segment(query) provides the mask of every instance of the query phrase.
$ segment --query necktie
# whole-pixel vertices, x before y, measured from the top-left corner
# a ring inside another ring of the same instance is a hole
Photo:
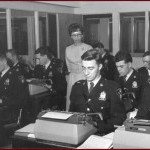
[[[89,93],[91,92],[94,86],[94,83],[92,82],[90,82],[90,86]]]
[[[123,81],[126,82],[126,77],[128,76],[123,76]]]

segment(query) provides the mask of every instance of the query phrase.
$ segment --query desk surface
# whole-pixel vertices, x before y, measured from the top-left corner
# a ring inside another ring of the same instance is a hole
[[[38,141],[34,138],[30,138],[22,136],[16,135],[14,135],[12,139],[12,148],[75,148],[79,145],[75,146],[74,146],[62,143],[50,141],[49,142],[43,141]]]
[[[15,133],[12,139],[12,147],[15,148],[45,148],[43,147],[48,148],[75,148],[80,145],[73,145],[64,143],[56,142],[52,141],[40,140],[35,139],[34,132],[34,125],[35,125],[33,122],[32,124],[28,124],[28,125],[16,131],[15,132]]]

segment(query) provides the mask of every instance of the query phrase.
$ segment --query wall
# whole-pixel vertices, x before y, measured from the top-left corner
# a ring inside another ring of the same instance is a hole
[[[149,12],[150,10],[150,2],[148,1],[120,1],[122,2],[116,1],[90,1],[86,2],[81,2],[81,7],[79,8],[75,8],[74,13],[79,14],[107,14],[112,13],[113,15],[113,23],[115,26],[113,30],[114,30],[113,37],[113,45],[114,53],[112,54],[116,55],[115,54],[119,49],[119,21],[118,23],[119,14],[122,12]],[[135,57],[134,55],[133,60],[133,67],[137,68],[142,66],[143,64],[141,58],[142,57]]]
[[[60,49],[60,58],[64,59],[65,57],[65,51],[66,47],[72,44],[74,42],[70,39],[72,38],[69,36],[68,30],[68,26],[72,23],[76,23],[74,22],[82,24],[82,17],[81,15],[65,14],[58,14],[59,20],[59,33]]]
[[[64,5],[64,6],[57,5],[44,3],[35,2],[19,1],[0,1],[0,8],[5,8],[16,9],[21,10],[36,11],[46,12],[61,13],[74,13],[74,11],[73,7],[69,7]]]
[[[75,9],[74,13],[79,14],[97,14],[104,13],[121,12],[131,12],[142,11],[146,11],[146,10],[150,11],[150,2],[148,1],[120,1],[122,2],[116,1],[90,1],[86,2],[81,2],[80,5],[82,7],[78,8],[75,8]]]
[[[133,67],[136,69],[142,66],[143,66],[142,57],[133,57]]]

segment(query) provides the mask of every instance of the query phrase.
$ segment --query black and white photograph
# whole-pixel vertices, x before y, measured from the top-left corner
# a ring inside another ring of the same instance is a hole
[[[61,149],[65,148],[74,149],[150,149],[150,43],[150,1],[78,1],[0,1],[0,148],[8,149],[21,148],[56,148]]]

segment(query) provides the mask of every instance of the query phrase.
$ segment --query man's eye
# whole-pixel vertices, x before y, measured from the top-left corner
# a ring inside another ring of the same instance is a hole
[[[95,68],[89,68],[89,70],[93,70]]]

